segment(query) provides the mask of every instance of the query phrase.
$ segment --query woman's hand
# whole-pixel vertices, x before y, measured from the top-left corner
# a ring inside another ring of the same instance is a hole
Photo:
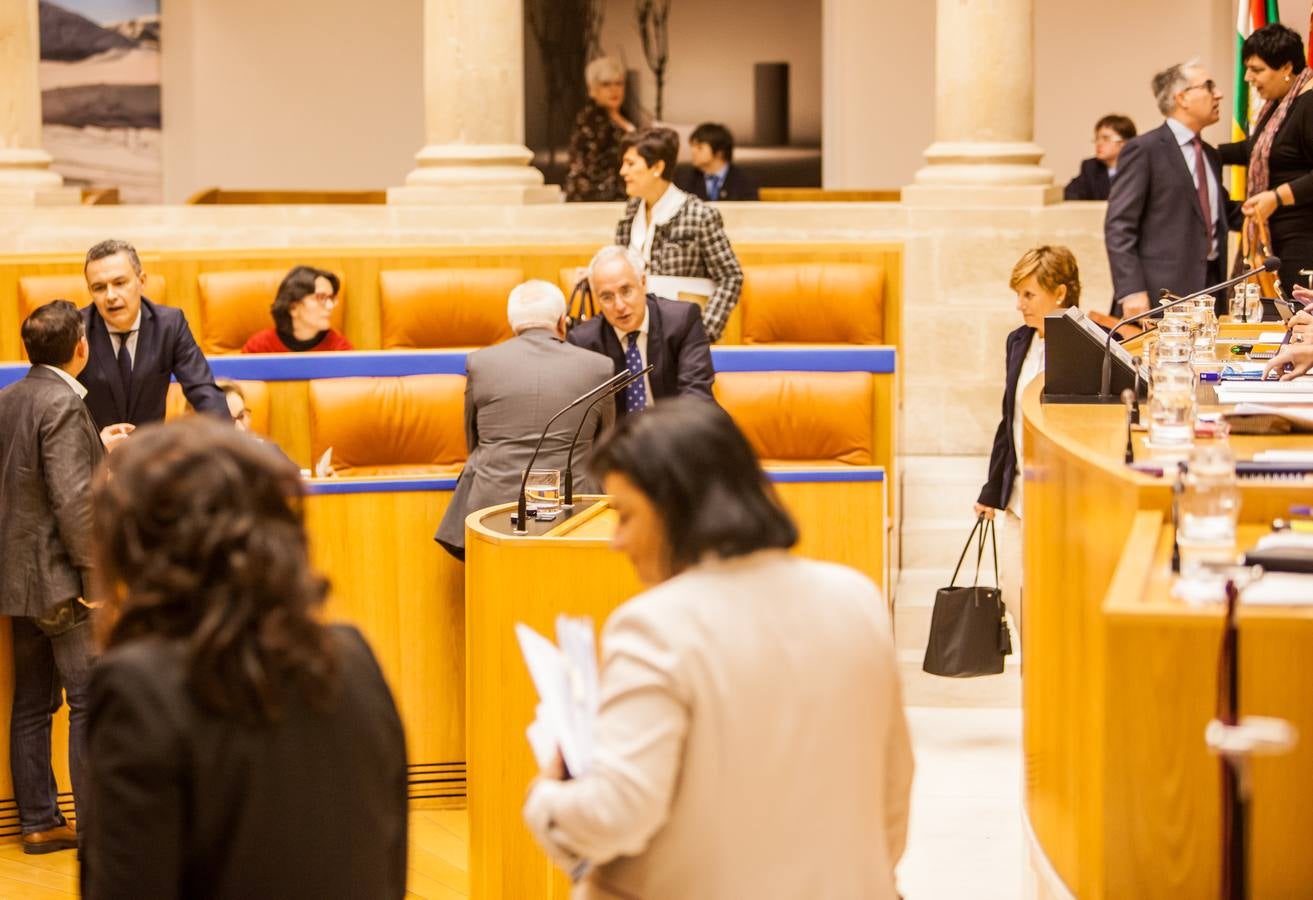
[[[992,507],[978,502],[974,504],[974,510],[978,518],[984,518],[992,521],[995,517],[996,510]]]
[[[1313,315],[1306,311],[1299,311],[1293,315],[1287,324],[1289,328],[1293,333],[1292,342],[1297,343],[1310,343],[1308,336],[1313,330]]]
[[[1242,213],[1246,216],[1258,215],[1265,219],[1269,217],[1278,207],[1277,195],[1274,191],[1268,190],[1256,194],[1245,201],[1242,207]]]
[[[1263,378],[1268,379],[1276,376],[1282,381],[1287,381],[1303,375],[1313,369],[1313,345],[1307,344],[1292,345],[1284,347],[1268,364],[1264,369]]]

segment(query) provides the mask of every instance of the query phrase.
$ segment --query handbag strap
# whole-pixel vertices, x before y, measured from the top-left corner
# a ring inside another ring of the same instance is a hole
[[[987,524],[989,532],[995,579],[995,589],[1000,588],[999,569],[999,561],[997,553],[996,536],[996,528],[994,520],[990,519]]]
[[[962,564],[971,545],[985,517],[979,515],[964,545],[963,549],[956,566],[950,583],[950,588],[955,586],[958,575]]]

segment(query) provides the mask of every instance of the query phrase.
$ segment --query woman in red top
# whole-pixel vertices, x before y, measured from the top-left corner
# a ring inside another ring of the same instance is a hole
[[[318,351],[349,351],[354,347],[342,334],[330,328],[331,315],[341,283],[333,272],[306,266],[297,266],[291,270],[281,283],[271,309],[275,327],[258,332],[251,336],[241,350],[245,353],[276,353]]]

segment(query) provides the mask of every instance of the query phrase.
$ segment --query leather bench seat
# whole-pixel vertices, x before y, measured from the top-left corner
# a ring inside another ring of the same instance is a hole
[[[254,269],[248,270],[204,272],[197,277],[200,318],[200,345],[206,354],[225,354],[238,353],[253,334],[273,326],[271,308],[279,286],[288,273],[289,269]],[[346,286],[341,273],[335,272],[341,282],[337,300],[331,314],[331,327],[339,332],[344,330]]]
[[[883,344],[883,294],[884,274],[882,266],[868,263],[790,263],[744,266],[744,283],[741,296],[743,343],[832,343]]]
[[[735,419],[764,465],[843,465],[866,466],[874,464],[873,436],[875,416],[872,374],[863,372],[738,372],[717,374],[714,391],[718,401]]]
[[[379,273],[381,345],[385,349],[432,349],[488,346],[509,338],[512,334],[507,318],[507,299],[512,288],[524,281],[523,271],[515,268],[426,268],[384,270]]]

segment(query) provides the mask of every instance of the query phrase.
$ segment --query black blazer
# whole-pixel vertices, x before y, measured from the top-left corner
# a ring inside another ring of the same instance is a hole
[[[109,329],[93,304],[81,310],[91,353],[88,364],[79,379],[88,389],[86,404],[99,428],[122,421],[140,425],[164,420],[170,378],[175,376],[194,410],[227,419],[229,414],[225,397],[215,383],[211,369],[192,336],[182,310],[155,304],[143,297],[141,301],[141,320],[134,361],[132,382],[126,392],[121,382]]]
[[[708,198],[704,173],[692,166],[680,169],[676,176],[676,186],[704,201],[713,200],[736,201],[759,201],[759,188],[755,179],[740,167],[729,164],[724,181],[720,187],[719,196],[715,198]]]
[[[1017,413],[1016,406],[1017,387],[1022,366],[1036,332],[1034,328],[1024,325],[1007,334],[1006,343],[1006,376],[1002,407],[1002,418],[996,431],[990,458],[987,483],[982,487],[977,503],[997,509],[1006,509],[1019,466],[1017,451],[1013,439],[1014,418]]]
[[[0,474],[0,600],[0,615],[43,617],[62,603],[86,595],[92,561],[90,496],[93,470],[104,454],[101,441],[82,400],[59,374],[42,366],[33,366],[25,377],[0,392]]]
[[[648,377],[654,399],[692,394],[712,401],[714,372],[708,339],[703,326],[699,306],[690,302],[670,300],[647,294],[648,333],[647,362],[655,367]],[[609,356],[613,362],[617,373],[627,369],[623,348],[612,327],[603,316],[598,315],[572,328],[567,337],[569,343]],[[624,390],[616,395],[617,416],[625,415]]]
[[[1108,167],[1095,157],[1082,161],[1079,174],[1068,183],[1064,190],[1064,200],[1108,200],[1111,183]]]
[[[331,627],[340,690],[331,711],[321,714],[292,697],[282,721],[266,727],[246,727],[198,708],[188,687],[185,642],[154,637],[131,641],[109,650],[92,670],[88,730],[91,795],[86,824],[78,823],[83,840],[82,895],[90,900],[117,898],[401,898],[405,894],[407,847],[407,768],[402,724],[378,665],[360,633],[348,626]]]
[[[1163,287],[1181,296],[1204,288],[1226,268],[1228,229],[1239,229],[1242,216],[1238,204],[1230,200],[1221,177],[1221,162],[1217,150],[1205,142],[1204,154],[1219,183],[1219,204],[1215,211],[1214,247],[1219,255],[1212,265],[1208,261],[1210,250],[1195,184],[1172,130],[1165,124],[1128,142],[1119,156],[1118,173],[1112,182],[1105,221],[1105,240],[1114,286],[1114,310],[1119,309],[1121,297],[1147,290],[1151,305],[1157,307]]]

